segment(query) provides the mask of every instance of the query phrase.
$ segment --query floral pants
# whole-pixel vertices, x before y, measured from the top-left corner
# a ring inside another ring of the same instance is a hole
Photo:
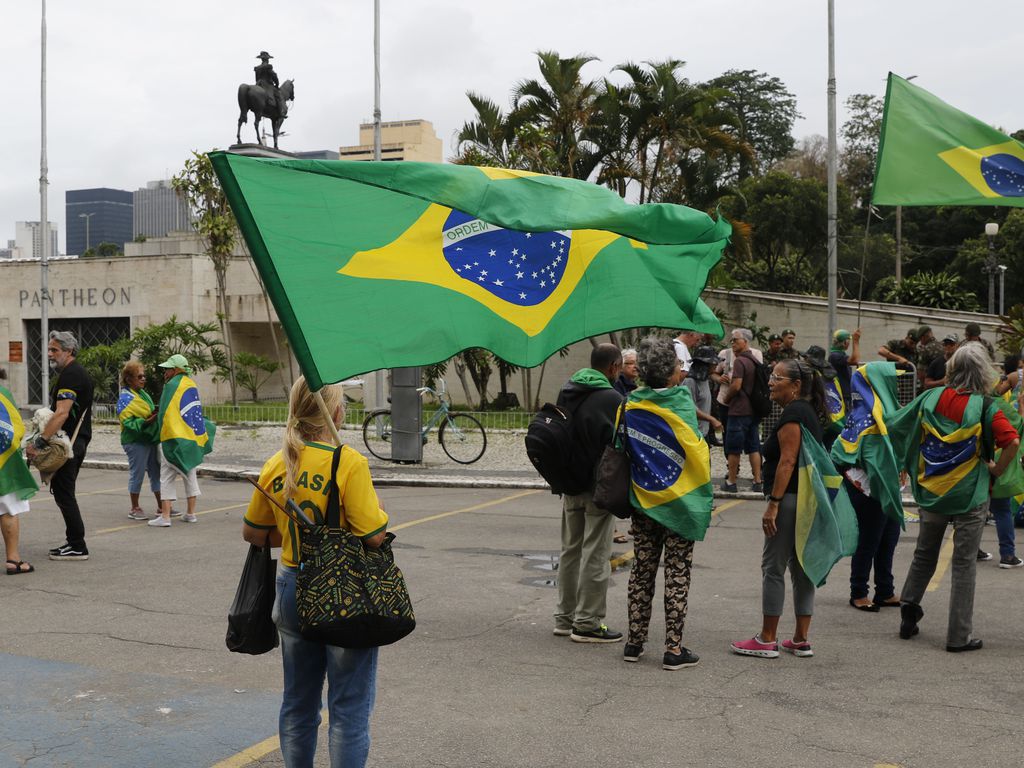
[[[632,516],[632,530],[635,556],[628,583],[628,644],[643,645],[647,639],[659,562],[664,549],[664,594],[666,634],[665,649],[674,649],[680,646],[687,610],[694,542],[680,537],[639,511]]]

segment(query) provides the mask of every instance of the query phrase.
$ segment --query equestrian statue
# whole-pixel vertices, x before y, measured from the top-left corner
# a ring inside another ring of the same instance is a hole
[[[238,89],[238,102],[240,110],[238,124],[237,141],[241,144],[241,125],[247,122],[247,113],[251,111],[254,117],[254,124],[258,143],[262,145],[263,141],[260,132],[260,122],[263,117],[271,121],[273,130],[274,148],[278,148],[278,138],[281,126],[287,115],[288,108],[287,101],[294,101],[294,83],[290,79],[279,85],[278,77],[269,61],[273,57],[265,51],[261,51],[258,57],[262,62],[254,68],[256,85],[242,83]]]

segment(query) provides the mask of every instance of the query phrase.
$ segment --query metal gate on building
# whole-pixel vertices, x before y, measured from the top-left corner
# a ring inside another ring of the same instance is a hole
[[[126,317],[110,318],[49,319],[49,331],[68,331],[74,334],[82,349],[97,345],[106,345],[130,335],[130,318]],[[25,327],[27,350],[26,358],[27,366],[29,403],[40,404],[45,402],[42,391],[42,366],[45,362],[42,353],[41,322],[37,320],[25,320]]]

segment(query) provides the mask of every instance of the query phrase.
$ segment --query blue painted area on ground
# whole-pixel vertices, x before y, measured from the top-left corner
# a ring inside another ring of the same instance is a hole
[[[0,678],[5,682],[6,694],[0,701],[0,767],[30,765],[36,768],[139,768],[172,768],[209,766],[276,734],[280,693],[263,691],[244,691],[193,682],[172,677],[100,670],[61,662],[0,654]]]

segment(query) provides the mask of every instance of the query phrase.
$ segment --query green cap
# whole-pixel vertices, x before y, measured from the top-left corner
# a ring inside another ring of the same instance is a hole
[[[788,328],[781,330],[781,336],[786,337],[784,336],[791,335],[796,335],[794,330]]]
[[[842,342],[851,339],[852,335],[850,332],[844,329],[838,329],[833,333],[833,338],[834,342]]]
[[[169,369],[181,369],[187,372],[191,372],[191,369],[186,358],[180,354],[173,354],[166,360],[158,365],[158,367]]]

